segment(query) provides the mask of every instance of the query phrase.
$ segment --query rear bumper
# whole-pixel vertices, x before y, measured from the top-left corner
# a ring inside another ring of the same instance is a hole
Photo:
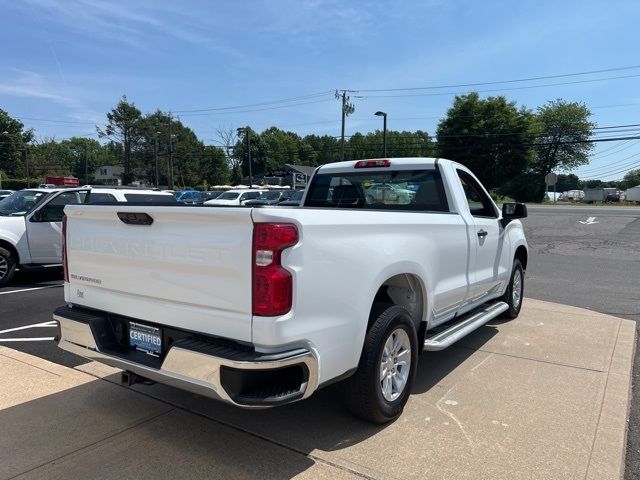
[[[229,342],[217,343],[197,336],[182,338],[169,346],[163,358],[145,362],[145,354],[138,352],[128,352],[122,347],[116,348],[111,338],[113,327],[109,313],[65,306],[57,309],[52,316],[59,326],[58,346],[67,351],[138,375],[149,379],[242,407],[267,407],[289,403],[309,397],[318,388],[318,362],[313,352],[305,348],[298,348],[281,352],[265,354],[248,349],[235,349]],[[156,365],[144,365],[154,361]]]

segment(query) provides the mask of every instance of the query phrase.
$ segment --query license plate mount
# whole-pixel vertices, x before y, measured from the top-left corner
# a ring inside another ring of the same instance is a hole
[[[158,357],[162,354],[162,333],[160,328],[135,322],[129,322],[129,341],[130,345],[138,350],[153,356]]]

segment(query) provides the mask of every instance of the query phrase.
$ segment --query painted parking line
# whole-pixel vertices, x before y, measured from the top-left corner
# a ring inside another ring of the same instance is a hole
[[[3,334],[19,331],[35,328],[57,328],[57,321],[49,321],[35,324],[7,329],[0,331],[0,335]],[[54,337],[33,337],[29,338],[0,338],[0,343],[15,342],[29,342],[50,341],[54,340]]]
[[[50,341],[54,340],[54,337],[42,337],[38,338],[18,338],[0,339],[0,343],[11,342],[27,342],[46,341]]]
[[[38,287],[29,288],[16,290],[8,291],[4,292],[0,292],[0,295],[12,294],[17,293],[32,291],[51,288],[63,287],[63,283],[59,285],[50,285]]]
[[[51,321],[45,322],[24,326],[1,330],[0,334],[3,334],[33,328],[52,328],[57,326],[56,321]]]
[[[11,342],[48,342],[54,339],[54,337],[41,337],[39,338],[0,338],[0,343]]]

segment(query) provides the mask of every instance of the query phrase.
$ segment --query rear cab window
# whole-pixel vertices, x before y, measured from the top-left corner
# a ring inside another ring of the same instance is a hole
[[[370,210],[387,210],[437,212],[450,212],[441,175],[437,169],[423,169],[421,170],[412,170],[353,172],[349,171],[337,173],[316,174],[309,188],[305,202],[305,207],[344,208]]]

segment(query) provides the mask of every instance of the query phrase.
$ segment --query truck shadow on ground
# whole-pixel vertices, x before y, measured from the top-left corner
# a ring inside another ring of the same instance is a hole
[[[390,424],[380,426],[371,424],[351,415],[344,405],[341,384],[335,384],[320,390],[307,400],[284,406],[265,410],[243,410],[166,386],[156,384],[152,386],[140,385],[133,386],[135,390],[220,422],[270,440],[299,452],[307,454],[315,450],[332,451],[339,450],[353,446],[388,428]],[[470,342],[462,346],[453,346],[441,352],[424,352],[420,358],[416,377],[412,390],[412,398],[428,392],[454,371],[498,332],[496,328],[489,326],[484,326],[469,336]],[[118,377],[112,381],[119,381]]]
[[[16,272],[14,277],[7,286],[11,288],[28,288],[52,284],[61,283],[63,279],[62,269],[57,267],[52,267],[40,270],[20,270]]]
[[[315,470],[330,468],[325,464],[318,465],[314,457],[329,456],[365,441],[388,428],[403,429],[403,422],[413,420],[407,410],[398,422],[381,426],[373,425],[352,416],[343,405],[341,386],[336,384],[319,391],[306,401],[268,410],[243,410],[164,385],[136,385],[130,388],[120,386],[120,375],[111,375],[104,380],[94,380],[79,386],[0,410],[0,478],[9,478],[27,471],[32,478],[122,478],[124,472],[137,478],[266,478],[291,478],[306,471],[311,477],[329,475],[333,472]],[[472,334],[473,348],[455,346],[441,352],[425,352],[420,359],[411,397],[424,395],[452,373],[480,347],[498,332],[494,327],[486,326]]]

